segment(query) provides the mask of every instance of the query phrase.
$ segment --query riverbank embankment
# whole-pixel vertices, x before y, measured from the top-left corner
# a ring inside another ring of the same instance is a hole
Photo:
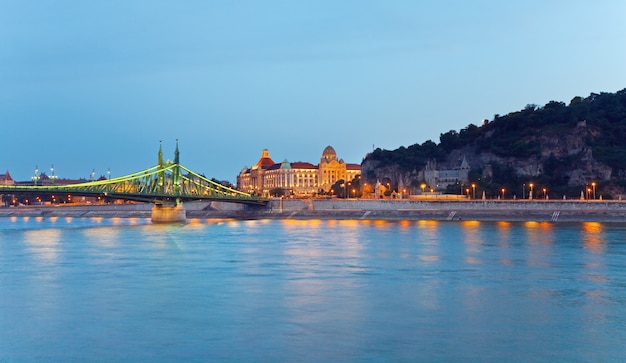
[[[275,200],[269,204],[267,213],[282,218],[305,219],[311,218],[332,219],[340,218],[359,219],[412,220],[472,220],[495,221],[541,221],[564,222],[597,221],[602,222],[626,222],[626,201],[583,200],[459,200],[455,201],[443,200],[325,200],[310,199],[306,200]]]
[[[589,201],[569,200],[542,200],[538,201],[520,200],[471,200],[459,201],[437,200],[417,200],[307,199],[276,199],[270,201],[266,207],[252,207],[239,204],[212,202],[185,203],[188,219],[195,218],[276,219],[337,219],[388,220],[432,220],[529,221],[576,222],[587,221],[610,222],[622,223],[626,221],[626,202],[594,200]],[[76,205],[32,206],[0,208],[0,217],[23,216],[94,217],[127,217],[150,218],[152,204],[95,204],[93,205]]]

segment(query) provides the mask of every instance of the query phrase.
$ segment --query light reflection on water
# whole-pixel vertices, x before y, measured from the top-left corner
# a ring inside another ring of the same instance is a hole
[[[374,361],[618,361],[624,357],[623,343],[626,339],[626,226],[596,223],[571,224],[490,222],[271,220],[191,220],[187,225],[153,225],[143,218],[11,218],[0,221],[0,361],[29,360],[149,360]]]
[[[52,264],[57,257],[59,252],[59,247],[61,231],[57,229],[38,229],[36,230],[27,230],[24,234],[24,242],[28,245],[30,250],[36,258]]]

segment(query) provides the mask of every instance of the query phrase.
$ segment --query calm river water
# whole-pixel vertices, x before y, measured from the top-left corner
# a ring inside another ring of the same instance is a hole
[[[0,361],[470,361],[625,361],[626,353],[626,225],[591,223],[516,223],[405,221],[398,222],[366,221],[212,220],[192,221],[185,225],[154,225],[143,219],[0,218]]]

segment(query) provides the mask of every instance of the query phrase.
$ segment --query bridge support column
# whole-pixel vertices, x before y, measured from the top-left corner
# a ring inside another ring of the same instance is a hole
[[[174,206],[162,205],[156,205],[152,208],[152,212],[151,219],[153,223],[180,223],[186,221],[186,212],[184,208],[182,203],[178,203],[178,204]]]

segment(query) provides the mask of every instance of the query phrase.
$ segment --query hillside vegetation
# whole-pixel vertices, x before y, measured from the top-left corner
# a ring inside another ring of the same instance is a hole
[[[592,93],[587,98],[575,97],[567,104],[553,100],[542,107],[527,105],[524,109],[502,116],[498,115],[479,126],[471,124],[459,131],[452,130],[441,134],[439,144],[431,141],[391,150],[377,149],[367,156],[362,165],[364,178],[370,182],[386,179],[394,184],[415,187],[424,181],[421,172],[428,161],[436,161],[438,166],[454,168],[461,155],[467,158],[472,169],[469,182],[478,183],[481,189],[494,195],[503,188],[521,193],[521,185],[532,182],[548,189],[551,197],[576,197],[592,182],[597,182],[598,192],[608,197],[624,194],[626,183],[626,89],[614,93]]]

